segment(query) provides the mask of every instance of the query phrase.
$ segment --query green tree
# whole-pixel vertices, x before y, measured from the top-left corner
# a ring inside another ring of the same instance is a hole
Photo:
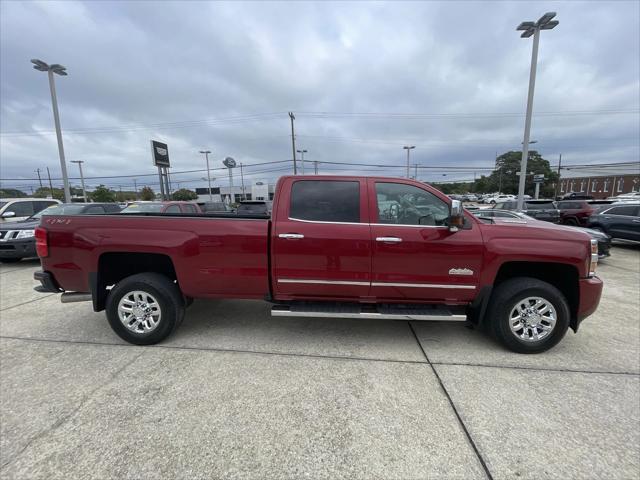
[[[88,194],[91,199],[96,202],[116,202],[116,195],[114,191],[105,186],[101,184],[102,185],[97,186],[94,191]]]
[[[194,191],[187,189],[183,188],[174,192],[172,195],[172,199],[174,200],[181,201],[186,201],[193,200],[197,199],[197,195]]]
[[[473,191],[483,193],[500,191],[507,194],[517,194],[518,190],[519,178],[517,174],[520,169],[522,154],[520,151],[509,151],[499,156],[496,160],[496,169],[487,177],[483,176],[474,183]],[[533,181],[533,174],[544,174],[545,180],[540,189],[540,193],[541,197],[552,197],[554,193],[554,188],[558,178],[556,173],[551,170],[549,162],[542,157],[536,150],[530,150],[527,164],[527,173],[525,185],[525,193],[533,196],[535,188]]]
[[[48,198],[52,197],[59,200],[64,201],[64,190],[59,188],[53,188],[53,196],[51,188],[45,187],[40,187],[34,192],[34,197],[39,198]]]
[[[22,198],[27,196],[27,194],[21,190],[8,188],[0,188],[0,198]]]
[[[140,190],[140,199],[146,201],[150,201],[155,200],[155,193],[150,187],[146,186]]]

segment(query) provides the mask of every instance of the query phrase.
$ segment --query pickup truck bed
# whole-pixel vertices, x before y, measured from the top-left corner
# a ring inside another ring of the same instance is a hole
[[[63,292],[63,300],[92,298],[95,311],[105,309],[114,331],[132,343],[156,343],[174,330],[191,298],[239,298],[264,299],[274,303],[273,315],[469,321],[496,326],[494,333],[505,345],[517,351],[543,351],[559,341],[569,325],[576,331],[580,322],[596,309],[603,284],[594,276],[597,248],[586,234],[543,222],[498,220],[488,224],[461,210],[460,205],[424,183],[402,179],[319,176],[284,177],[278,182],[272,216],[172,215],[44,216],[35,236],[44,271],[37,274],[45,290]],[[157,309],[163,312],[154,325],[140,306],[152,304],[128,293],[146,292],[147,285]],[[510,327],[508,321],[515,314],[517,318]]]

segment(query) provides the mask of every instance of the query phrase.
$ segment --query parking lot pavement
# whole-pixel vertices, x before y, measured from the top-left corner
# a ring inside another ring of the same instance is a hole
[[[3,423],[30,422],[22,416],[30,403],[47,403],[47,391],[69,388],[75,392],[75,399],[62,394],[50,400],[69,404],[58,415],[40,411],[39,432],[21,445],[18,455],[11,452],[2,472],[4,478],[62,477],[125,478],[303,478],[417,478],[421,477],[484,478],[483,470],[428,364],[382,362],[133,347],[80,345],[5,340],[2,352],[11,359],[4,375],[16,380],[9,401],[3,402]],[[95,382],[66,384],[59,380],[98,371]],[[3,431],[3,437],[13,437],[19,430]]]
[[[0,461],[0,478],[214,477],[407,478],[637,478],[640,474],[640,373],[640,249],[618,245],[598,269],[606,284],[600,309],[550,352],[533,356],[511,354],[481,333],[461,324],[271,318],[266,303],[247,301],[195,301],[179,331],[160,346],[143,348],[127,345],[112,333],[102,313],[93,313],[89,303],[60,304],[58,297],[33,293],[31,276],[39,264],[0,265]]]

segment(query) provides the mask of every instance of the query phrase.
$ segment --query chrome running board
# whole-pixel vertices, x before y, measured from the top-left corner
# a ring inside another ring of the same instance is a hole
[[[456,306],[430,305],[407,305],[385,304],[380,305],[324,302],[312,303],[302,302],[272,306],[271,315],[278,317],[301,317],[379,319],[396,320],[431,321],[466,321],[467,317],[464,311],[464,307]]]

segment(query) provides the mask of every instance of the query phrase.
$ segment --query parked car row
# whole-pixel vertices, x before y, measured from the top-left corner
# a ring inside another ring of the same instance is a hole
[[[120,212],[119,204],[112,203],[76,203],[64,204],[56,201],[50,206],[36,213],[21,221],[8,222],[0,224],[0,262],[7,263],[19,262],[22,258],[36,257],[34,230],[38,226],[43,215],[82,215],[116,213]]]

